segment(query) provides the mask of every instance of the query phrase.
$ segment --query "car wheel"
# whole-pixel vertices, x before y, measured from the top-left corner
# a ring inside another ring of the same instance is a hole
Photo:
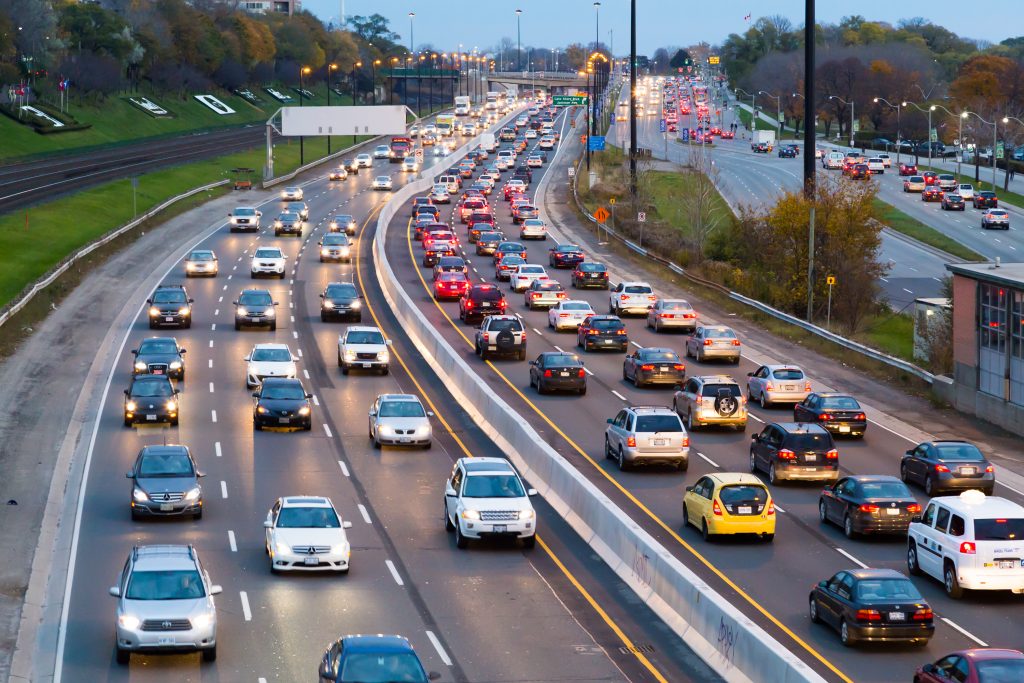
[[[775,533],[766,533],[761,535],[761,539],[766,543],[772,543],[774,539]]]
[[[217,657],[217,650],[215,645],[214,647],[202,650],[202,658],[204,662],[212,662],[216,661]]]
[[[624,454],[622,447],[620,446],[618,450],[617,457],[617,461],[618,467],[620,471],[625,471],[628,466]]]
[[[710,534],[706,519],[702,519],[702,524],[701,529],[702,537],[705,542],[710,542],[713,540],[713,536],[714,535]]]
[[[919,565],[915,541],[911,541],[908,546],[907,555],[907,566],[908,574],[915,576],[920,576],[922,572]]]
[[[462,534],[461,529],[459,525],[455,525],[455,540],[457,548],[462,549],[466,549],[468,546],[468,539]]]
[[[382,445],[380,441],[375,437],[373,437],[373,448],[376,450],[380,450],[382,449]]]
[[[928,476],[925,480],[924,487],[925,493],[930,497],[934,496],[935,489],[932,476]]]
[[[853,524],[852,519],[849,514],[844,516],[843,528],[844,534],[848,539],[854,539],[858,535],[854,528]]]
[[[270,324],[270,331],[276,331],[277,327],[276,321]]]
[[[116,662],[120,665],[128,665],[130,662],[131,652],[118,647],[115,648],[116,654]]]
[[[756,473],[758,470],[755,455],[752,450],[749,455],[749,471],[752,473]]]
[[[447,510],[446,502],[444,506],[443,513],[444,525],[446,532],[451,532],[455,530],[455,526],[452,522]]]
[[[774,463],[772,463],[769,468],[769,480],[772,485],[776,485],[779,481],[776,471],[776,467]]]
[[[193,519],[196,520],[201,520],[203,516],[203,510],[201,509],[193,515]]]
[[[518,356],[518,360],[521,361],[525,361],[526,359],[526,349],[524,348],[519,351]]]
[[[522,542],[524,549],[531,549],[535,547],[536,543],[536,538],[535,534],[530,536],[522,539]]]
[[[820,500],[818,505],[819,521],[824,524],[828,522],[827,508],[824,501]]]
[[[237,320],[234,324],[234,327],[235,331],[239,331],[241,328],[241,326],[239,322]]]
[[[383,365],[380,371],[381,376],[385,376],[389,374],[389,366],[387,365]]]
[[[905,483],[909,483],[909,472],[907,468],[905,463],[901,463],[900,470],[900,479]]]
[[[944,585],[947,595],[953,599],[959,599],[963,597],[963,589],[958,582],[955,569],[952,563],[947,563],[944,570]]]
[[[759,403],[762,409],[768,409],[772,402],[767,397],[763,390],[760,395]]]
[[[341,371],[343,375],[347,375],[346,376],[350,374],[350,369],[348,366],[341,362],[339,362],[339,367],[341,367]]]
[[[844,618],[840,624],[840,639],[843,645],[850,647],[854,645],[855,641],[850,635],[848,626]]]
[[[543,381],[539,378],[536,383],[537,390],[538,394],[545,394],[547,391],[543,384]]]

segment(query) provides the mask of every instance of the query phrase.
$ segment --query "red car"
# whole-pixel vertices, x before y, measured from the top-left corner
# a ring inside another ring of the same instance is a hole
[[[932,171],[927,171],[920,174],[925,178],[926,185],[930,186],[938,184],[938,174]]]
[[[898,168],[898,176],[910,176],[918,174],[918,169],[916,164],[901,163]]]
[[[468,291],[470,283],[466,275],[460,272],[443,272],[438,275],[434,282],[434,297],[437,300],[452,299],[459,299]]]
[[[943,192],[937,185],[929,185],[922,193],[922,201],[926,202],[941,201],[943,197]]]
[[[734,139],[734,132],[730,130],[726,131],[721,132],[721,138],[724,139]]]
[[[955,652],[943,657],[935,662],[921,665],[914,674],[913,683],[947,683],[954,681],[961,683],[978,683],[1010,681],[1024,681],[1024,653],[1018,650],[989,648],[978,648]]]
[[[722,132],[721,128],[717,127],[712,127],[709,132],[709,135],[714,135],[721,136]]]

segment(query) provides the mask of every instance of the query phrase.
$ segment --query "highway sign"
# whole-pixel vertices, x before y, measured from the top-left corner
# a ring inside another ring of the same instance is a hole
[[[716,55],[711,55],[708,59],[709,64],[714,65],[716,65],[720,63],[720,57]]]
[[[826,280],[826,284],[829,286],[834,286],[836,283],[836,277],[834,276],[827,276]]]
[[[568,170],[568,177],[573,178],[575,175],[575,168],[570,166],[567,170]]]
[[[422,163],[423,159],[424,153],[422,148],[417,148],[415,151],[415,159],[418,163]]]
[[[602,206],[597,209],[594,213],[594,217],[599,223],[604,224],[607,220],[611,214]]]
[[[996,150],[996,158],[1001,159],[1005,158],[1005,150],[1004,143],[1001,141],[997,143]]]
[[[587,96],[583,95],[556,95],[552,96],[552,106],[587,106]]]
[[[659,123],[659,132],[663,132],[662,133],[666,132],[666,119],[662,118]]]
[[[646,213],[644,212],[638,212],[637,218],[638,222],[642,223],[646,222]]]
[[[683,128],[681,132],[681,137],[684,142],[688,142],[690,137],[690,132],[689,128]]]
[[[606,139],[605,136],[590,136],[588,139],[588,150],[593,151],[604,151]]]
[[[938,141],[938,137],[937,130],[936,128],[931,128],[930,133],[930,141],[934,142]]]
[[[615,197],[612,197],[609,199],[609,203],[614,206],[616,202],[616,201]]]

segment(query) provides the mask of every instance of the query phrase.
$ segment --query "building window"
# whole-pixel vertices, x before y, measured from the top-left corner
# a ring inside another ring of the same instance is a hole
[[[1010,335],[1011,339],[1010,368],[1010,402],[1020,405],[1024,405],[1024,291],[1011,290],[1011,298]]]
[[[985,393],[1004,398],[1004,383],[1007,361],[1007,292],[1004,287],[979,282],[979,330],[978,389]]]

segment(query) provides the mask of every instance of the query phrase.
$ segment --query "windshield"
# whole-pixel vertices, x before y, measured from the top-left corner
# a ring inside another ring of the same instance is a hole
[[[417,401],[387,401],[382,403],[379,409],[379,417],[399,417],[406,418],[425,417],[425,412],[421,404]]]
[[[916,602],[924,599],[911,581],[901,578],[887,578],[885,579],[871,579],[859,581],[856,586],[856,598],[861,601],[868,602],[889,602],[893,601],[906,602]]]
[[[856,410],[860,409],[859,403],[851,397],[822,397],[822,407],[828,409],[835,409]]]
[[[193,261],[211,261],[214,259],[213,252],[209,251],[193,251],[190,256],[189,259]]]
[[[355,287],[351,285],[335,285],[333,286],[328,286],[326,293],[327,297],[332,298],[355,298],[357,295]]]
[[[580,365],[580,359],[574,354],[548,354],[546,362],[547,365],[578,366]]]
[[[679,432],[683,431],[682,422],[676,415],[649,415],[647,416],[638,416],[635,431],[639,433],[660,432]]]
[[[262,389],[261,398],[275,400],[301,400],[305,399],[305,393],[301,385],[289,383],[287,384],[264,384]]]
[[[325,235],[321,243],[326,246],[349,246],[349,241],[346,235],[335,233],[331,234]]]
[[[906,499],[912,496],[906,485],[900,482],[863,482],[859,487],[861,495],[866,498],[901,498]]]
[[[350,331],[346,338],[346,343],[351,344],[367,344],[382,345],[386,343],[381,332],[377,331]]]
[[[948,444],[935,444],[934,447],[937,454],[937,459],[941,461],[983,461],[985,458],[978,448],[972,444],[964,443],[950,443]]]
[[[251,360],[258,362],[291,362],[292,358],[290,350],[285,348],[255,348],[251,355]]]
[[[192,462],[188,456],[183,453],[149,453],[143,456],[137,472],[137,477],[168,477],[191,476],[193,472]]]
[[[205,591],[200,574],[194,569],[188,570],[142,571],[135,571],[131,574],[125,595],[125,599],[136,600],[180,600],[201,598],[205,596]]]
[[[269,292],[261,291],[244,291],[239,298],[239,304],[247,306],[260,305],[266,305],[268,306],[272,304],[272,299]]]
[[[173,395],[173,390],[169,381],[164,380],[162,381],[136,381],[132,386],[131,395],[135,397],[169,397]]]
[[[153,304],[178,303],[187,303],[187,298],[183,290],[162,290],[154,293],[153,300]]]
[[[146,340],[139,346],[139,354],[176,354],[178,350],[175,340],[165,339]]]
[[[1024,679],[1024,659],[988,659],[974,661],[979,683],[1016,683]]]
[[[463,496],[474,498],[512,498],[525,496],[525,492],[517,476],[513,474],[490,474],[488,475],[478,475],[467,477],[464,490]]]
[[[974,519],[975,541],[1004,541],[1024,539],[1024,519],[1002,518],[998,519]]]
[[[252,208],[236,208],[232,215],[237,216],[253,216],[256,214],[256,210]]]
[[[605,267],[603,264],[595,263],[583,263],[578,267],[580,271],[585,272],[601,272],[605,271]]]
[[[829,435],[825,434],[791,434],[785,443],[785,447],[797,451],[823,451],[832,448],[833,443]]]
[[[338,223],[343,224],[347,224],[353,222],[353,218],[352,215],[343,214],[341,215],[337,215],[335,219]]]
[[[255,258],[280,258],[281,254],[280,250],[275,248],[268,248],[264,249],[258,249],[255,253]]]
[[[600,330],[612,330],[623,329],[624,325],[620,320],[610,319],[599,319],[591,322],[591,327]]]
[[[285,507],[280,510],[277,522],[277,528],[340,528],[341,524],[334,510],[328,507]]]
[[[799,369],[793,368],[784,368],[782,369],[777,369],[772,372],[772,376],[776,379],[785,380],[800,380],[804,378],[803,372]]]
[[[299,214],[295,213],[283,213],[279,215],[279,220],[283,222],[296,222],[300,220]]]
[[[766,504],[768,499],[768,491],[762,487],[754,485],[729,485],[723,487],[719,492],[719,497],[722,503],[727,506],[731,506],[739,504]]]
[[[422,666],[414,653],[354,653],[344,657],[341,674],[338,680],[341,683],[422,683],[426,680],[424,676]]]

